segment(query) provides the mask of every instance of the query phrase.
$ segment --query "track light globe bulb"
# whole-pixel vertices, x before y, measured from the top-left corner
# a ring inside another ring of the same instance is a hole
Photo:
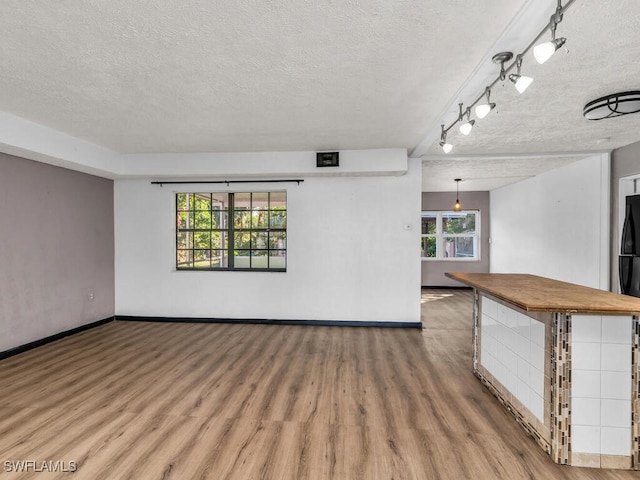
[[[484,104],[481,104],[476,106],[475,111],[477,117],[481,119],[485,118],[490,112],[490,111],[494,109],[496,105],[495,103],[488,103]]]
[[[453,146],[452,144],[442,141],[441,140],[440,145],[445,154],[449,153],[452,150]]]
[[[533,50],[533,54],[536,60],[539,64],[543,64],[554,54],[556,50],[554,43],[550,41],[537,45]]]
[[[544,63],[551,58],[556,51],[563,46],[567,39],[563,37],[558,39],[557,39],[537,45],[533,50],[534,57],[539,64],[543,64]]]
[[[512,83],[514,83],[515,87],[519,93],[523,93],[531,84],[533,82],[533,78],[525,76],[518,74],[512,74],[508,77]]]
[[[460,125],[459,129],[462,134],[465,135],[469,135],[475,123],[475,120],[470,120]]]

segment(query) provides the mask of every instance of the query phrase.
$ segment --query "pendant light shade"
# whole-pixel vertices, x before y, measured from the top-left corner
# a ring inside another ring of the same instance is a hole
[[[454,204],[453,211],[458,212],[462,211],[462,206],[459,200],[459,191],[458,187],[461,180],[462,179],[458,178],[453,180],[456,182],[456,200]]]

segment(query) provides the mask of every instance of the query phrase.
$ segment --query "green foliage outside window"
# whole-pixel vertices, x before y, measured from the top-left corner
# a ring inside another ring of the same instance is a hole
[[[474,211],[464,212],[433,212],[422,212],[421,253],[422,258],[443,260],[450,259],[464,259],[473,260],[478,259],[478,235],[476,223],[479,213]]]
[[[241,193],[176,193],[176,269],[257,269],[284,270],[286,266],[286,231],[287,223],[286,192],[245,192]]]

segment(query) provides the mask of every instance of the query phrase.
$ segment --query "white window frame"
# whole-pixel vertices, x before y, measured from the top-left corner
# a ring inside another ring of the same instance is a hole
[[[452,261],[479,262],[481,259],[481,253],[480,249],[481,243],[481,214],[479,210],[465,210],[458,212],[450,211],[436,211],[424,210],[422,214],[436,215],[436,234],[421,234],[421,247],[424,238],[436,238],[436,257],[431,257],[421,256],[421,261]],[[475,233],[452,234],[450,233],[444,235],[442,231],[442,221],[443,215],[452,214],[456,215],[463,214],[475,214],[476,218],[475,225]],[[443,237],[449,238],[452,237],[473,238],[474,245],[475,257],[445,257],[443,250]]]

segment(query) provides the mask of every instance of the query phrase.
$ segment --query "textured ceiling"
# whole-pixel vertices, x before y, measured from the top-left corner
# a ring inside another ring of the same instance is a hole
[[[558,36],[567,36],[567,46],[543,66],[534,65],[530,56],[524,59],[523,73],[535,76],[534,84],[521,96],[509,85],[497,86],[491,94],[498,110],[479,122],[469,137],[449,133],[457,155],[471,156],[531,154],[529,162],[515,161],[505,167],[508,158],[447,160],[437,146],[440,123],[456,117],[458,102],[471,103],[498,72],[488,59],[498,50],[520,51],[544,26],[557,3],[552,0],[458,0],[447,2],[432,0],[356,0],[324,2],[302,0],[215,2],[208,0],[105,0],[44,2],[33,0],[3,0],[0,4],[0,110],[121,153],[281,151],[402,147],[425,157],[425,184],[442,190],[426,177],[475,177],[482,162],[486,189],[505,184],[504,171],[515,179],[532,175],[526,164],[548,169],[570,160],[563,156],[539,159],[536,154],[608,150],[640,140],[640,115],[599,122],[586,122],[581,113],[585,102],[611,92],[639,89],[640,64],[640,3],[636,0],[575,0],[558,29]]]
[[[550,170],[558,168],[579,160],[581,156],[557,156],[541,157],[520,156],[516,157],[486,158],[459,158],[445,161],[438,159],[423,160],[423,191],[433,192],[452,191],[457,189],[453,179],[458,178],[462,180],[459,185],[459,191],[484,191],[491,190],[532,177]]]
[[[290,0],[221,2],[172,0],[133,2],[129,0],[78,2],[43,2],[31,0],[4,0],[0,3],[1,109],[120,152],[200,152],[347,149],[412,146],[419,142],[443,104],[469,75],[469,69],[493,43],[493,33],[502,31],[524,0],[495,0],[490,7],[472,0],[449,2],[392,0],[332,2]],[[461,22],[469,25],[482,18],[480,29],[449,28]]]
[[[557,36],[567,37],[567,44],[542,66],[537,63],[530,52],[523,58],[522,73],[534,78],[534,82],[523,94],[519,94],[508,80],[499,83],[491,92],[491,100],[497,103],[496,111],[477,123],[470,135],[466,137],[453,128],[447,138],[455,145],[452,154],[538,153],[603,150],[617,148],[640,140],[640,114],[600,121],[589,121],[582,116],[583,106],[590,101],[608,94],[640,89],[640,8],[640,2],[633,0],[606,2],[598,0],[577,0],[567,11],[557,30]],[[427,153],[434,154],[442,153],[437,143],[432,143]],[[476,99],[469,95],[466,104]]]

